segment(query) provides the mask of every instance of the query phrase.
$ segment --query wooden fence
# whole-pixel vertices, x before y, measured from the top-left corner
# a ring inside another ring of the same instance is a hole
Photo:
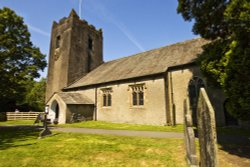
[[[38,114],[41,114],[41,112],[7,112],[7,120],[34,120],[36,119]]]

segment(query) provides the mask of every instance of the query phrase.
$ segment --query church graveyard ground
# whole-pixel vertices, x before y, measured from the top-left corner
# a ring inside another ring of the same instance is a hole
[[[161,166],[185,166],[185,151],[183,139],[156,139],[137,137],[128,137],[104,135],[93,135],[55,132],[54,135],[44,139],[38,140],[37,138],[40,131],[25,129],[27,130],[13,129],[8,130],[2,129],[5,124],[13,125],[18,122],[7,121],[9,122],[0,122],[0,134],[1,138],[0,147],[1,149],[0,154],[1,162],[5,162],[0,166],[18,166],[22,165],[45,166],[44,164],[53,163],[56,167],[63,159],[64,166],[77,165],[88,160],[88,164],[84,166],[98,165],[107,166],[113,163],[118,163],[125,166],[129,166],[145,164],[147,163],[151,165],[158,164]],[[245,137],[246,140],[250,135],[249,131],[246,129],[234,128],[219,128],[219,135],[227,135],[226,140],[221,140],[218,136],[218,159],[221,167],[242,167],[249,166],[250,164],[249,144],[240,137]],[[230,141],[228,136],[236,136],[241,141],[235,142],[234,140]],[[111,158],[110,164],[108,161],[109,155],[119,158],[119,162]],[[10,162],[6,159],[16,159],[16,162]],[[106,123],[102,122],[97,126],[99,128]],[[129,151],[132,151],[136,150],[136,154],[130,154]],[[39,163],[38,159],[43,159],[43,164]],[[172,155],[176,156],[179,160],[173,159]],[[127,159],[131,160],[131,164],[127,163]],[[124,128],[129,125],[123,124]],[[23,124],[28,124],[30,123],[24,122]],[[103,126],[103,128],[107,127],[108,125]],[[94,148],[94,152],[90,150]],[[151,157],[151,153],[155,155]],[[128,156],[123,155],[128,153]],[[148,147],[144,148],[146,144]],[[32,125],[33,121],[29,124]],[[96,125],[92,125],[94,128]],[[88,156],[82,156],[86,154]],[[91,124],[92,121],[88,123]],[[121,161],[126,161],[125,163]]]

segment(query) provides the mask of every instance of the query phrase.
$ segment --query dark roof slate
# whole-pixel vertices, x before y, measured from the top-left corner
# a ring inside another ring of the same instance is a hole
[[[94,102],[90,99],[84,95],[79,93],[64,92],[61,92],[57,93],[62,99],[66,104],[94,104]]]
[[[104,63],[65,89],[70,88],[74,88],[97,84],[104,83],[121,80],[145,76],[166,72],[168,68],[180,65],[188,64],[194,62],[198,55],[202,50],[202,46],[209,42],[201,38],[190,40],[148,51],[137,54],[131,56],[118,59]]]

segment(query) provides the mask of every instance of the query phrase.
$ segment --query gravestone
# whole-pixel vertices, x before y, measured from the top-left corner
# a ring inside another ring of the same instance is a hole
[[[191,113],[190,108],[186,99],[184,101],[184,130],[186,151],[186,157],[189,165],[193,167],[194,167],[198,166],[198,162],[196,152],[195,137],[194,130],[192,126],[193,126]]]
[[[45,109],[44,118],[43,123],[44,129],[40,132],[38,140],[39,139],[40,139],[44,137],[48,136],[52,134],[53,133],[49,130],[48,126],[47,122],[48,124],[47,119],[47,114],[49,113],[48,109],[49,111],[49,106],[46,106]]]
[[[215,115],[214,110],[211,104],[206,92],[204,88],[201,88],[200,90],[197,109],[197,115],[198,131],[200,150],[200,166],[203,167],[216,167],[218,166],[217,155],[217,138],[216,134]]]

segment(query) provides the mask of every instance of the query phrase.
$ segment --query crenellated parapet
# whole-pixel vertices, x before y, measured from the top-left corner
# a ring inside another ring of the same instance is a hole
[[[80,24],[81,27],[86,28],[87,28],[95,33],[99,34],[97,35],[102,35],[102,29],[97,29],[94,25],[90,24],[85,20],[81,20],[79,16],[77,14],[73,8],[72,11],[70,13],[68,17],[63,17],[63,18],[59,20],[59,22],[54,21],[53,24],[53,28],[62,27],[60,26],[67,25],[71,25],[72,27],[72,24]]]

